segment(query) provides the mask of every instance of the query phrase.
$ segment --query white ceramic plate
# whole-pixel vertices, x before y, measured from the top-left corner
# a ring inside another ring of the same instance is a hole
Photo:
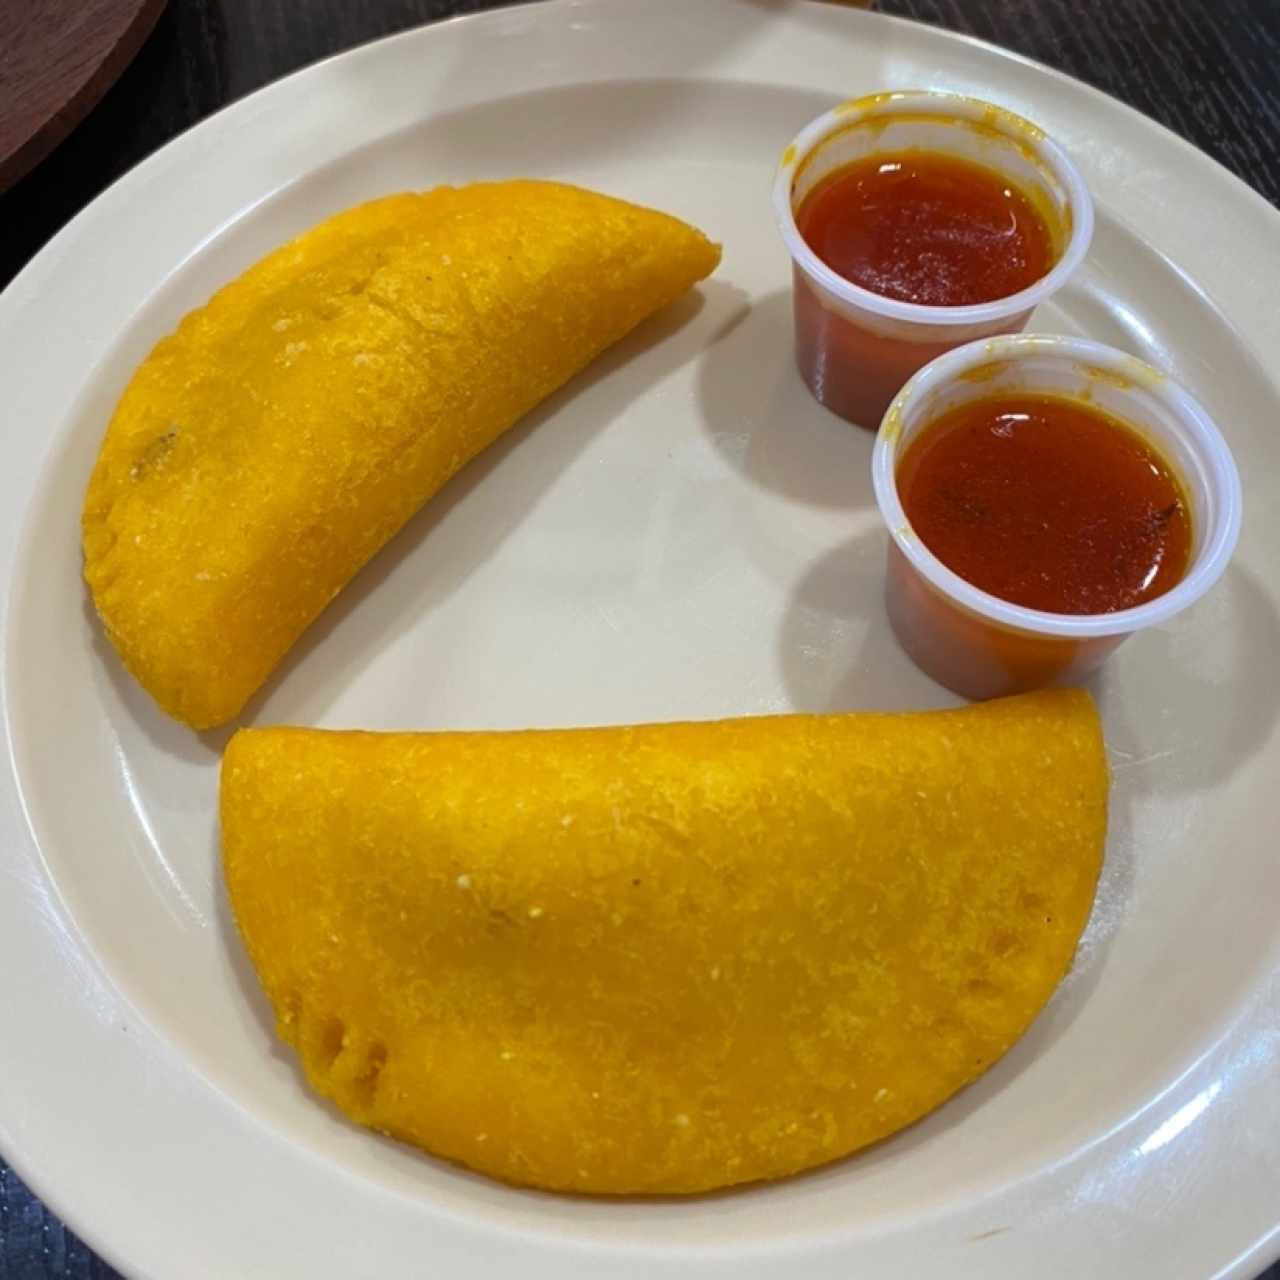
[[[140,166],[61,232],[0,299],[0,547],[5,595],[4,713],[13,766],[0,791],[0,1148],[89,1242],[134,1275],[160,1277],[601,1276],[1022,1277],[1251,1275],[1280,1247],[1280,988],[1278,984],[1280,543],[1280,391],[1252,353],[1280,350],[1280,217],[1204,156],[1108,98],[992,48],[878,16],[780,0],[562,0],[416,31],[313,67],[226,110]],[[360,1131],[308,1096],[280,1050],[228,919],[216,872],[215,781],[221,734],[198,738],[159,715],[102,642],[79,581],[78,506],[106,417],[134,364],[183,312],[278,242],[344,205],[389,190],[518,173],[569,179],[672,210],[724,240],[724,265],[699,295],[642,330],[466,471],[344,593],[251,708],[249,720],[374,727],[566,725],[801,709],[932,706],[948,701],[894,648],[879,603],[883,551],[867,473],[872,438],[825,415],[804,393],[791,364],[786,257],[771,224],[768,187],[778,151],[799,126],[842,96],[897,86],[947,87],[996,99],[1040,122],[1071,150],[1096,192],[1101,222],[1088,267],[1036,326],[1092,334],[1172,370],[1218,415],[1246,478],[1246,526],[1235,563],[1213,596],[1172,627],[1132,640],[1097,683],[1115,769],[1114,818],[1099,901],[1073,974],[1023,1041],[981,1081],[910,1131],[855,1158],[775,1186],[686,1201],[608,1203],[509,1190]]]

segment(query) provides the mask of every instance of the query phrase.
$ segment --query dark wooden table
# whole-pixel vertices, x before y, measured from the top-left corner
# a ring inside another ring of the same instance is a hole
[[[1280,0],[879,0],[879,9],[987,38],[1080,77],[1147,113],[1207,151],[1280,206]],[[61,225],[136,162],[215,109],[288,72],[357,43],[437,18],[492,7],[494,0],[173,0],[133,65],[79,129],[33,172],[0,198],[0,287],[6,284]],[[0,1280],[106,1280],[116,1274],[64,1228],[0,1161]],[[1266,1272],[1266,1280],[1280,1280],[1280,1263]]]

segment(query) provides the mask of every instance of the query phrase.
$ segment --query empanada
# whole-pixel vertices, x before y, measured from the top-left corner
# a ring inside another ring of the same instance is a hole
[[[285,1040],[296,1048],[311,1084],[356,1120],[509,1182],[588,1192],[692,1192],[791,1173],[844,1155],[913,1122],[988,1068],[1023,1033],[1067,971],[1093,900],[1104,844],[1108,777],[1097,714],[1087,693],[1055,690],[945,712],[780,717],[566,731],[389,734],[281,728],[240,730],[227,747],[220,786],[224,869],[234,913]]]
[[[338,214],[274,252],[190,314],[139,366],[114,413],[89,485],[83,513],[84,572],[105,628],[125,665],[168,713],[201,730],[233,718],[311,621],[361,567],[458,469],[602,351],[716,267],[720,251],[697,230],[667,215],[576,188],[547,182],[510,181],[386,197]]]

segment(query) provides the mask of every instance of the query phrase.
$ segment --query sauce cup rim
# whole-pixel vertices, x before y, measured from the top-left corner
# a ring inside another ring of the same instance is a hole
[[[779,230],[794,262],[830,293],[863,310],[895,320],[932,326],[993,324],[1028,311],[1055,293],[1078,267],[1088,252],[1094,229],[1094,204],[1081,174],[1065,152],[1036,125],[1008,109],[969,95],[929,90],[895,90],[839,105],[807,124],[784,150],[773,184],[772,201]],[[883,296],[849,281],[823,262],[799,233],[791,200],[792,181],[802,162],[829,136],[855,126],[859,118],[875,118],[920,112],[987,124],[1032,149],[1040,163],[1054,175],[1066,192],[1072,220],[1071,233],[1060,257],[1048,273],[1019,292],[986,302],[959,306],[936,306],[908,302]]]

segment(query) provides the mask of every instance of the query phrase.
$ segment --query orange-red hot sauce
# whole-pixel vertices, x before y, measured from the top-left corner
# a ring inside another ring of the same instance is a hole
[[[1100,614],[1136,606],[1165,593],[1184,576],[1191,552],[1191,526],[1186,500],[1169,466],[1132,429],[1083,402],[1054,397],[1004,394],[956,407],[922,430],[907,448],[896,472],[899,495],[913,531],[939,560],[970,583],[1004,600],[1035,609],[1064,614]]]
[[[1020,292],[1048,273],[1054,261],[1054,245],[1048,226],[1024,193],[992,170],[940,153],[914,150],[872,155],[827,175],[805,198],[796,214],[797,229],[819,258],[845,279],[883,297],[932,306],[956,306],[990,301]]]

